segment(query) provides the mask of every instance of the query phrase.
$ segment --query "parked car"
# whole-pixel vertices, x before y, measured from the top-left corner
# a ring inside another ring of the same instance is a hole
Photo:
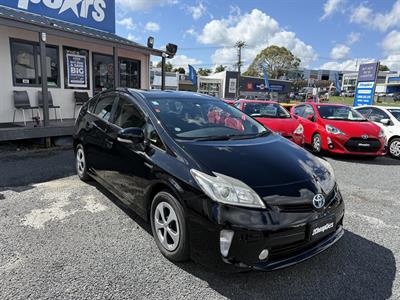
[[[223,99],[221,100],[230,105],[234,105],[235,104],[237,100],[225,99]]]
[[[157,91],[143,91],[128,89],[100,93],[82,107],[75,125],[74,141],[77,173],[82,180],[95,179],[151,224],[152,232],[159,250],[166,258],[176,262],[191,259],[221,270],[231,270],[239,267],[248,269],[269,270],[283,268],[305,260],[323,251],[340,239],[343,234],[344,203],[331,167],[328,163],[275,134],[247,115],[214,97],[187,92]]]
[[[354,97],[355,95],[355,91],[345,91],[340,94],[344,97]]]
[[[369,106],[356,107],[355,109],[365,117],[376,124],[381,127],[385,134],[388,144],[388,151],[390,154],[392,156],[400,159],[400,107],[391,107]]]
[[[279,103],[272,101],[246,100],[240,100],[234,104],[234,106],[250,116],[254,118],[268,128],[299,145],[304,146],[304,130],[298,119],[294,117],[284,108]]]
[[[393,101],[396,102],[400,102],[400,93],[397,93],[393,95]]]
[[[298,116],[304,128],[305,143],[312,146],[313,151],[318,154],[322,151],[326,151],[339,154],[347,154],[366,155],[374,157],[384,155],[386,142],[384,133],[382,129],[374,123],[369,121],[352,108],[344,105],[336,104],[325,104],[307,103],[298,105],[292,109],[292,113]]]

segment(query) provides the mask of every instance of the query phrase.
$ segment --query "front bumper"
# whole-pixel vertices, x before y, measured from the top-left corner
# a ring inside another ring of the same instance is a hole
[[[360,137],[353,137],[338,135],[329,134],[322,140],[322,146],[323,150],[338,154],[342,154],[366,156],[382,156],[386,154],[386,142],[385,138],[372,137],[368,140],[365,140]],[[378,141],[380,146],[376,146]],[[371,146],[367,146],[369,143]],[[365,146],[358,146],[363,145]]]
[[[234,272],[239,268],[269,271],[286,267],[303,261],[314,256],[330,247],[342,237],[343,232],[344,203],[339,192],[340,198],[335,206],[327,209],[322,212],[278,212],[250,210],[234,207],[227,207],[215,203],[210,209],[210,219],[194,214],[189,215],[188,219],[192,258],[195,261],[219,271]],[[309,240],[310,223],[327,216],[335,216],[334,231],[314,241]],[[223,257],[220,250],[220,233],[222,229],[235,231],[227,257]],[[267,260],[260,260],[259,255],[265,248],[270,252]]]

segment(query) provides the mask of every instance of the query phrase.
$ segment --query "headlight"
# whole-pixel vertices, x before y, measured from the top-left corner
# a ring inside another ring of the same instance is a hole
[[[304,129],[302,125],[300,123],[296,129],[295,128],[294,134],[301,135],[304,133]]]
[[[257,194],[257,193],[244,183],[234,178],[214,172],[215,176],[212,176],[191,168],[191,174],[203,192],[213,200],[222,203],[239,206],[261,208],[266,208],[263,202]]]
[[[383,129],[380,129],[379,137],[382,137],[380,138],[385,137],[385,131],[384,133]]]
[[[327,132],[331,133],[332,134],[336,134],[345,135],[345,133],[339,129],[330,125],[326,125],[326,128]]]

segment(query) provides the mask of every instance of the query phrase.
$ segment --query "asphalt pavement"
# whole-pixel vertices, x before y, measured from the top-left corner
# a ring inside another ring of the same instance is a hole
[[[400,162],[387,157],[370,160],[350,158],[328,158],[335,170],[338,181],[346,202],[345,235],[336,245],[316,257],[290,268],[269,273],[255,272],[236,274],[222,274],[192,262],[181,264],[171,263],[160,254],[151,235],[149,226],[98,185],[82,183],[74,174],[74,160],[72,150],[57,150],[25,151],[18,153],[1,153],[0,162],[0,299],[222,299],[226,298],[235,299],[400,299],[400,183]]]

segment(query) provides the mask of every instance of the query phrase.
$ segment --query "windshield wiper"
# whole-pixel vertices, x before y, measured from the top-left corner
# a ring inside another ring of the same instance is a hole
[[[202,137],[192,139],[195,141],[211,141],[226,140],[230,140],[232,137],[232,135],[225,135],[223,136],[216,136]]]
[[[261,132],[257,134],[241,135],[227,135],[219,136],[201,137],[193,139],[195,141],[216,141],[220,140],[222,141],[227,140],[231,140],[246,139],[260,137],[265,136],[270,134],[270,131],[264,130],[266,131]]]

